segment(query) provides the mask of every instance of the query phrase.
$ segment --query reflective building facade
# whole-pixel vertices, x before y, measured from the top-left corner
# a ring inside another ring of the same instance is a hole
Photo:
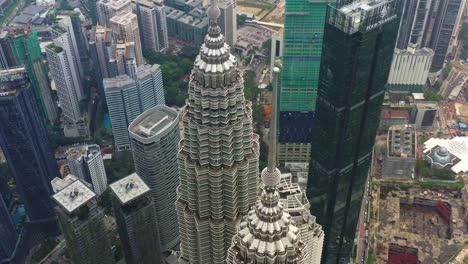
[[[360,208],[371,159],[372,150],[379,121],[385,86],[390,68],[399,25],[400,0],[370,1],[352,2],[337,9],[330,6],[327,11],[316,113],[316,125],[312,143],[312,155],[307,193],[310,203],[311,213],[317,217],[317,222],[324,227],[325,235],[324,257],[321,263],[346,263],[350,260]]]

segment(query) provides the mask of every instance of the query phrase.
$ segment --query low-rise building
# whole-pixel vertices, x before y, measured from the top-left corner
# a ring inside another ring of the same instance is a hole
[[[445,168],[450,169],[457,174],[468,173],[468,137],[456,137],[451,139],[433,138],[430,139],[424,143],[424,148],[423,152],[425,156],[426,160],[430,161],[432,166],[438,168]]]
[[[429,130],[433,128],[436,122],[436,118],[438,110],[439,110],[439,106],[437,102],[423,101],[415,102],[416,107],[412,113],[412,122],[418,130]]]
[[[399,110],[384,109],[381,113],[380,119],[379,130],[384,130],[384,131],[388,130],[391,126],[398,125],[405,125],[409,123],[409,115],[408,111],[404,110]]]
[[[415,128],[411,125],[394,125],[389,128],[387,139],[387,153],[383,163],[382,178],[399,179],[412,179],[414,176],[414,167],[416,162],[417,144],[417,137]]]

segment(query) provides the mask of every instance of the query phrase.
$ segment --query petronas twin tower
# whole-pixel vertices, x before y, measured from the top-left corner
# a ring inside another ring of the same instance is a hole
[[[190,77],[188,102],[183,111],[183,134],[178,155],[180,184],[176,203],[180,230],[181,252],[179,263],[186,264],[225,264],[229,248],[229,263],[262,263],[267,258],[273,261],[264,263],[302,263],[302,244],[298,237],[298,229],[279,201],[276,186],[281,176],[276,164],[275,147],[271,147],[269,165],[262,173],[264,186],[261,197],[255,204],[258,181],[259,136],[253,133],[251,104],[244,99],[242,71],[237,68],[237,59],[232,55],[217,23],[221,11],[215,3],[208,8],[209,26],[208,33],[197,57]],[[272,142],[276,142],[274,135]]]

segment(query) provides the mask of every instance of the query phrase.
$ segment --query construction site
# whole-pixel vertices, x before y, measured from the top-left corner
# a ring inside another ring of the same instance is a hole
[[[468,194],[466,188],[438,187],[424,189],[418,186],[406,186],[378,184],[373,185],[370,228],[370,246],[375,255],[376,263],[420,263],[425,264],[446,263],[454,258],[465,245],[465,241],[468,241],[468,213],[466,201]]]

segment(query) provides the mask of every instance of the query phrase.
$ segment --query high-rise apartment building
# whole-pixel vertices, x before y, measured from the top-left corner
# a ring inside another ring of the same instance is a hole
[[[109,75],[128,75],[132,79],[136,79],[137,65],[136,55],[135,48],[135,42],[124,42],[118,41],[114,48],[113,52],[115,55],[114,61],[110,63],[112,69]]]
[[[92,144],[94,145],[85,145],[75,146],[68,149],[66,153],[67,157],[67,161],[70,171],[70,173],[91,184],[95,193],[99,196],[107,189],[107,178],[103,160],[100,149],[98,145]]]
[[[251,104],[244,99],[242,73],[237,66],[237,60],[230,52],[230,48],[226,43],[217,22],[221,12],[215,4],[208,9],[209,25],[207,37],[194,64],[189,83],[189,94],[188,103],[184,109],[182,119],[184,128],[178,156],[180,185],[178,189],[177,209],[181,244],[181,255],[178,263],[200,263],[213,264],[224,263],[227,251],[236,232],[236,226],[240,219],[249,212],[249,207],[255,203],[258,174],[258,164],[259,150],[258,135],[253,133]]]
[[[141,43],[143,50],[151,50],[159,52],[164,52],[169,48],[167,27],[166,18],[166,14],[164,9],[164,5],[161,1],[151,0],[131,0],[134,6],[134,10],[137,15],[138,19],[138,26],[140,31]]]
[[[280,170],[276,167],[277,163],[277,121],[276,114],[273,114],[270,125],[268,163],[266,168],[263,169],[261,175],[262,182],[261,195],[246,217],[245,215],[239,224],[237,234],[233,237],[231,246],[228,250],[226,264],[259,263],[276,263],[280,264],[295,263],[318,263],[316,262],[305,262],[305,245],[301,239],[300,229],[295,224],[292,217],[284,207],[278,191],[278,185],[280,184],[281,174]],[[279,68],[275,67],[273,70],[273,82],[272,113],[276,113],[279,84]],[[320,260],[320,254],[315,258]]]
[[[287,0],[285,9],[283,63],[283,71],[281,77],[281,87],[279,97],[279,150],[280,163],[289,162],[308,162],[310,158],[310,141],[313,127],[321,56],[324,25],[327,5],[335,1],[329,0],[313,0],[309,1],[303,0]]]
[[[110,25],[110,19],[114,16],[127,13],[132,12],[131,1],[132,0],[101,0],[97,2],[96,2],[98,18],[99,22],[100,25],[109,27]]]
[[[221,33],[225,36],[226,43],[231,47],[234,47],[237,41],[237,23],[236,0],[220,0],[218,4],[221,11],[221,13],[219,21],[219,25],[221,29]]]
[[[95,0],[80,0],[81,3],[83,8],[84,8],[88,15],[91,19],[92,23],[95,24],[98,22],[97,5],[97,4]]]
[[[322,263],[347,263],[350,259],[364,191],[370,165],[374,140],[379,123],[380,113],[398,31],[401,2],[397,0],[370,0],[355,2],[336,8],[330,6],[327,10],[317,103],[315,131],[312,142],[312,154],[307,193],[310,203],[312,215],[317,216],[317,222],[325,228],[325,243]]]
[[[18,235],[16,232],[15,226],[13,224],[12,219],[7,206],[4,201],[0,193],[0,234],[2,234],[0,237],[0,263],[10,263],[18,241]]]
[[[111,250],[111,246],[107,231],[104,222],[105,217],[102,209],[98,207],[95,193],[81,181],[77,180],[67,186],[52,196],[57,203],[56,210],[58,217],[60,228],[64,236],[69,254],[73,263],[78,264],[114,264],[114,257]]]
[[[157,244],[158,252],[169,250],[179,243],[179,235],[177,223],[177,215],[175,205],[177,196],[176,190],[179,183],[177,162],[178,146],[180,140],[179,123],[179,114],[175,110],[163,105],[159,105],[144,112],[135,119],[128,128],[131,140],[131,144],[136,173],[141,177],[151,190],[149,195],[153,199],[155,212],[156,220],[153,224],[157,230],[158,234]]]
[[[27,73],[23,67],[9,70],[0,71],[0,146],[4,154],[10,170],[16,182],[16,189],[19,193],[25,207],[27,216],[31,222],[50,219],[55,217],[52,200],[50,198],[52,191],[49,180],[59,175],[58,168],[48,142],[48,137],[46,127],[35,98],[34,92],[28,80]]]
[[[90,30],[88,43],[89,47],[89,52],[92,63],[93,71],[94,72],[98,87],[98,91],[101,97],[104,97],[104,93],[102,79],[107,78],[116,77],[112,73],[111,59],[115,61],[115,53],[114,55],[115,46],[112,31],[108,27],[97,25]]]
[[[143,65],[138,67],[135,80],[131,79],[128,75],[120,75],[114,78],[103,79],[103,81],[106,99],[112,126],[114,142],[118,150],[130,149],[130,139],[128,133],[128,127],[135,118],[143,112],[155,106],[165,104],[164,95],[164,90],[161,71],[159,65]]]
[[[113,205],[120,239],[122,243],[126,263],[131,264],[160,264],[162,255],[157,246],[157,241],[158,235],[157,228],[154,224],[157,220],[154,209],[154,204],[150,194],[150,189],[136,173],[134,173],[114,183],[109,186],[113,193]]]
[[[30,80],[35,92],[40,107],[44,116],[49,122],[53,123],[58,119],[57,106],[53,98],[48,78],[46,65],[43,62],[41,50],[36,30],[35,32],[26,27],[21,30],[15,31],[10,33],[11,46],[16,60],[17,65],[23,65],[27,69]]]
[[[138,23],[137,15],[131,12],[128,12],[123,14],[117,15],[110,19],[110,26],[114,33],[114,37],[118,40],[125,42],[134,42],[135,50],[137,65],[142,65],[144,62],[143,53]]]

